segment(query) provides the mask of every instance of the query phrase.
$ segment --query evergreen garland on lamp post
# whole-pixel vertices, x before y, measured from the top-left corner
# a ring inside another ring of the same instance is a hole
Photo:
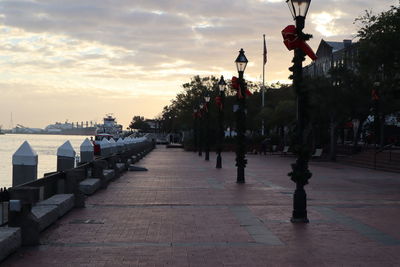
[[[308,94],[305,90],[303,83],[302,70],[302,63],[305,59],[305,43],[311,36],[303,33],[302,31],[305,23],[305,19],[311,0],[287,0],[286,3],[287,3],[296,23],[296,27],[291,37],[286,36],[285,41],[297,42],[294,47],[294,51],[293,66],[289,69],[294,73],[290,76],[293,81],[293,86],[297,96],[297,116],[296,139],[295,154],[296,152],[297,159],[295,163],[291,165],[293,171],[288,174],[296,184],[296,188],[293,200],[293,210],[291,220],[292,223],[308,223],[307,211],[306,194],[304,187],[308,182],[312,175],[308,168],[308,162],[311,155],[309,147],[306,140],[305,131],[306,124],[308,117]],[[292,45],[290,43],[285,45]]]
[[[199,137],[198,142],[198,155],[201,156],[202,156],[203,142],[203,107],[204,107],[203,103],[201,103],[199,104],[198,119],[198,127],[199,131],[198,136]]]
[[[204,97],[204,101],[205,101],[204,105],[205,123],[206,123],[205,130],[206,131],[205,136],[205,160],[208,161],[209,161],[210,143],[210,136],[209,131],[210,133],[209,124],[209,109],[208,111],[209,106],[208,105],[210,101],[210,97],[207,93]]]
[[[245,169],[247,162],[245,157],[246,151],[245,137],[246,127],[246,87],[243,76],[244,76],[244,71],[247,65],[248,61],[244,53],[244,49],[241,49],[237,58],[235,61],[239,75],[237,87],[237,93],[236,98],[237,102],[236,119],[236,128],[237,134],[236,141],[237,139],[236,152],[237,180],[237,183],[245,183]]]
[[[219,96],[216,97],[216,103],[218,110],[218,120],[217,141],[218,142],[217,149],[217,155],[216,168],[222,168],[222,159],[221,155],[224,137],[225,137],[223,122],[224,118],[224,112],[223,108],[224,108],[225,93],[226,83],[223,76],[222,75],[218,84],[219,92]]]
[[[197,152],[198,150],[198,115],[198,111],[197,107],[194,107],[193,110],[193,138],[194,152]]]

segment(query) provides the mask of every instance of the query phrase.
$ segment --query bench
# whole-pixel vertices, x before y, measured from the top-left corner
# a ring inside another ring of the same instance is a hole
[[[324,149],[318,148],[317,148],[314,153],[311,157],[312,158],[320,158],[322,154],[323,150]]]
[[[9,227],[3,226],[5,227],[0,227],[0,262],[4,259],[9,255],[17,250],[21,245],[21,232],[20,228],[14,227]]]
[[[101,186],[101,182],[100,179],[92,178],[88,178],[79,183],[79,190],[86,195],[91,195],[97,191],[100,187]]]
[[[31,212],[35,215],[39,224],[39,230],[42,231],[57,220],[74,207],[74,194],[57,194],[45,200],[37,202],[32,208]]]

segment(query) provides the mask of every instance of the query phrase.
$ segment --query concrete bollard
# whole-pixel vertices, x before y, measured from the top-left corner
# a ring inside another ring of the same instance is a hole
[[[117,146],[115,140],[112,138],[111,137],[109,141],[110,147],[110,154],[114,154],[117,153]]]
[[[93,162],[93,167],[92,176],[95,178],[100,179],[101,184],[101,188],[103,189],[107,188],[108,184],[108,182],[104,176],[104,170],[107,169],[108,165],[107,161],[105,160],[97,160]]]
[[[108,156],[110,153],[110,148],[109,141],[105,138],[104,137],[100,143],[101,153],[102,158],[103,157]]]
[[[130,145],[131,139],[128,137],[127,136],[124,140],[125,150],[128,151],[130,150]]]
[[[129,142],[129,141],[126,137],[124,140],[124,150],[126,151],[130,151]]]
[[[94,160],[94,147],[91,141],[87,138],[86,138],[80,146],[80,161],[81,163],[85,163],[90,162]]]
[[[69,194],[74,194],[74,207],[81,208],[85,207],[85,196],[79,189],[79,183],[82,181],[86,178],[86,174],[84,169],[72,169],[66,172],[66,193]]]
[[[70,142],[71,141],[67,141],[57,149],[57,171],[63,171],[74,168],[75,162],[75,154],[76,154]]]
[[[118,153],[120,153],[124,152],[124,140],[123,142],[122,138],[119,138],[116,143],[117,145],[117,149]]]
[[[129,145],[130,149],[132,150],[135,146],[135,138],[130,138]]]
[[[37,153],[33,150],[26,140],[18,149],[13,155],[12,159],[13,167],[13,174],[12,187],[17,186],[37,179],[37,173],[38,157]]]
[[[38,201],[39,197],[39,188],[29,187],[21,187],[17,188],[10,188],[10,196],[8,222],[8,227],[20,227],[21,231],[22,245],[35,245],[39,244],[39,236],[40,230],[39,223],[35,215],[31,211],[33,204]]]

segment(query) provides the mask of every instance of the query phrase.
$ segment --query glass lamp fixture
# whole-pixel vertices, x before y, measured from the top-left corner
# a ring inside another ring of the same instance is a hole
[[[310,4],[311,0],[286,0],[286,4],[287,3],[291,13],[292,13],[293,19],[296,19],[297,17],[301,17],[305,18],[307,14]]]
[[[237,58],[235,61],[237,68],[238,72],[244,72],[245,69],[247,65],[248,61],[244,53],[245,53],[242,47]]]
[[[224,78],[222,75],[218,84],[220,92],[224,92],[227,84],[226,83],[224,80]]]

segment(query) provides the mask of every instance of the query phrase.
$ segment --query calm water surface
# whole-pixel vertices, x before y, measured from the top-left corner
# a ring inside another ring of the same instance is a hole
[[[69,140],[74,148],[77,154],[79,154],[79,148],[81,144],[87,136],[67,135],[40,135],[18,134],[6,134],[4,135],[0,135],[0,187],[10,187],[12,184],[12,156],[24,141],[28,141],[31,146],[38,154],[38,178],[42,178],[44,173],[55,171],[57,163],[57,155],[56,157],[57,150],[65,141]]]

